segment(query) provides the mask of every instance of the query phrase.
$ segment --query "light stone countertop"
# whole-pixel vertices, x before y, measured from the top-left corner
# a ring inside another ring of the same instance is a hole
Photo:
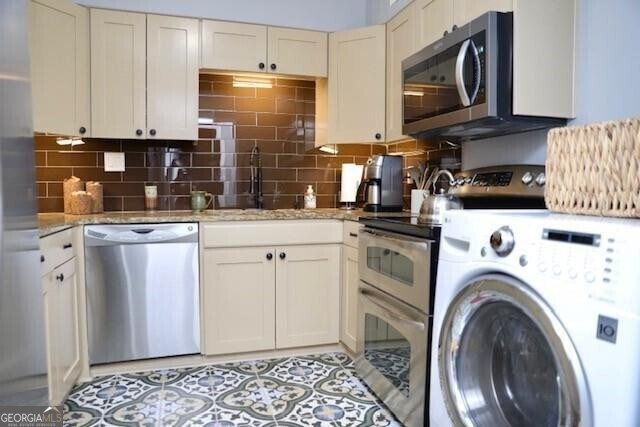
[[[161,223],[166,222],[208,222],[231,221],[282,220],[306,220],[329,219],[358,221],[360,217],[381,216],[411,216],[409,212],[380,213],[376,214],[362,211],[361,209],[354,210],[328,209],[296,209],[260,210],[225,209],[227,210],[209,210],[203,213],[197,214],[190,211],[153,211],[109,212],[101,214],[87,215],[66,215],[62,213],[46,213],[38,214],[39,235],[42,237],[80,225],[95,224]]]

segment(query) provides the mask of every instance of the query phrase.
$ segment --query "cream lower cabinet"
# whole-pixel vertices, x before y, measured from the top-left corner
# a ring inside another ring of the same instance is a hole
[[[291,246],[278,248],[276,275],[276,348],[286,348],[335,343],[339,341],[339,327],[340,245],[311,245],[307,246]]]
[[[241,248],[204,249],[203,259],[204,279],[203,285],[204,299],[204,353],[210,355],[275,349],[275,271],[274,248]]]
[[[353,352],[357,352],[357,335],[358,319],[357,315],[359,278],[358,267],[358,249],[345,245],[343,246],[342,265],[341,307],[341,341]]]
[[[80,334],[78,304],[78,285],[75,268],[75,257],[74,257],[45,275],[43,281],[45,328],[47,344],[47,358],[50,404],[57,405],[62,403],[78,378],[81,370],[80,339]]]
[[[29,4],[29,40],[34,131],[72,136],[90,136],[89,61],[89,14],[86,8],[75,4],[70,0],[32,0]]]

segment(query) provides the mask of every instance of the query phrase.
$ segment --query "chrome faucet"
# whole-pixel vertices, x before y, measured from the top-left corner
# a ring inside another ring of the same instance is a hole
[[[263,186],[262,165],[259,147],[254,146],[251,152],[250,159],[250,186],[249,193],[254,197],[254,207],[257,209],[263,209],[263,204],[264,200],[262,190]]]

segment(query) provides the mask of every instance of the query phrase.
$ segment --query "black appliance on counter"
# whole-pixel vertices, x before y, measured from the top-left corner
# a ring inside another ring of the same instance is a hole
[[[454,31],[402,61],[403,87],[403,133],[422,138],[438,137],[450,140],[471,140],[565,125],[566,119],[514,115],[512,107],[513,59],[513,13],[489,12]]]
[[[375,155],[368,159],[364,168],[363,177],[360,194],[364,201],[363,210],[367,212],[397,212],[402,211],[403,205],[402,182],[403,184],[403,160],[402,156]]]
[[[430,351],[432,336],[432,318],[441,225],[420,223],[417,217],[403,212],[396,216],[373,214],[360,218],[362,227],[359,233],[359,272],[360,280],[358,298],[359,307],[356,370],[371,389],[407,427],[421,427],[427,424],[428,411]],[[450,185],[450,192],[457,195],[468,209],[517,209],[544,208],[545,167],[526,165],[481,168],[457,173]]]

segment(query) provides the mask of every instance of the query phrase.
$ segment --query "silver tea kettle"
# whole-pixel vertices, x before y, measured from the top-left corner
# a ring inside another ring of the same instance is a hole
[[[432,194],[427,195],[422,203],[418,219],[418,223],[442,224],[445,212],[454,209],[462,209],[463,205],[460,199],[451,194],[445,194],[442,188],[440,194],[436,194],[436,184],[438,180],[442,175],[446,175],[450,184],[454,181],[454,177],[450,171],[444,169],[437,172],[427,184],[433,186],[433,190]]]

